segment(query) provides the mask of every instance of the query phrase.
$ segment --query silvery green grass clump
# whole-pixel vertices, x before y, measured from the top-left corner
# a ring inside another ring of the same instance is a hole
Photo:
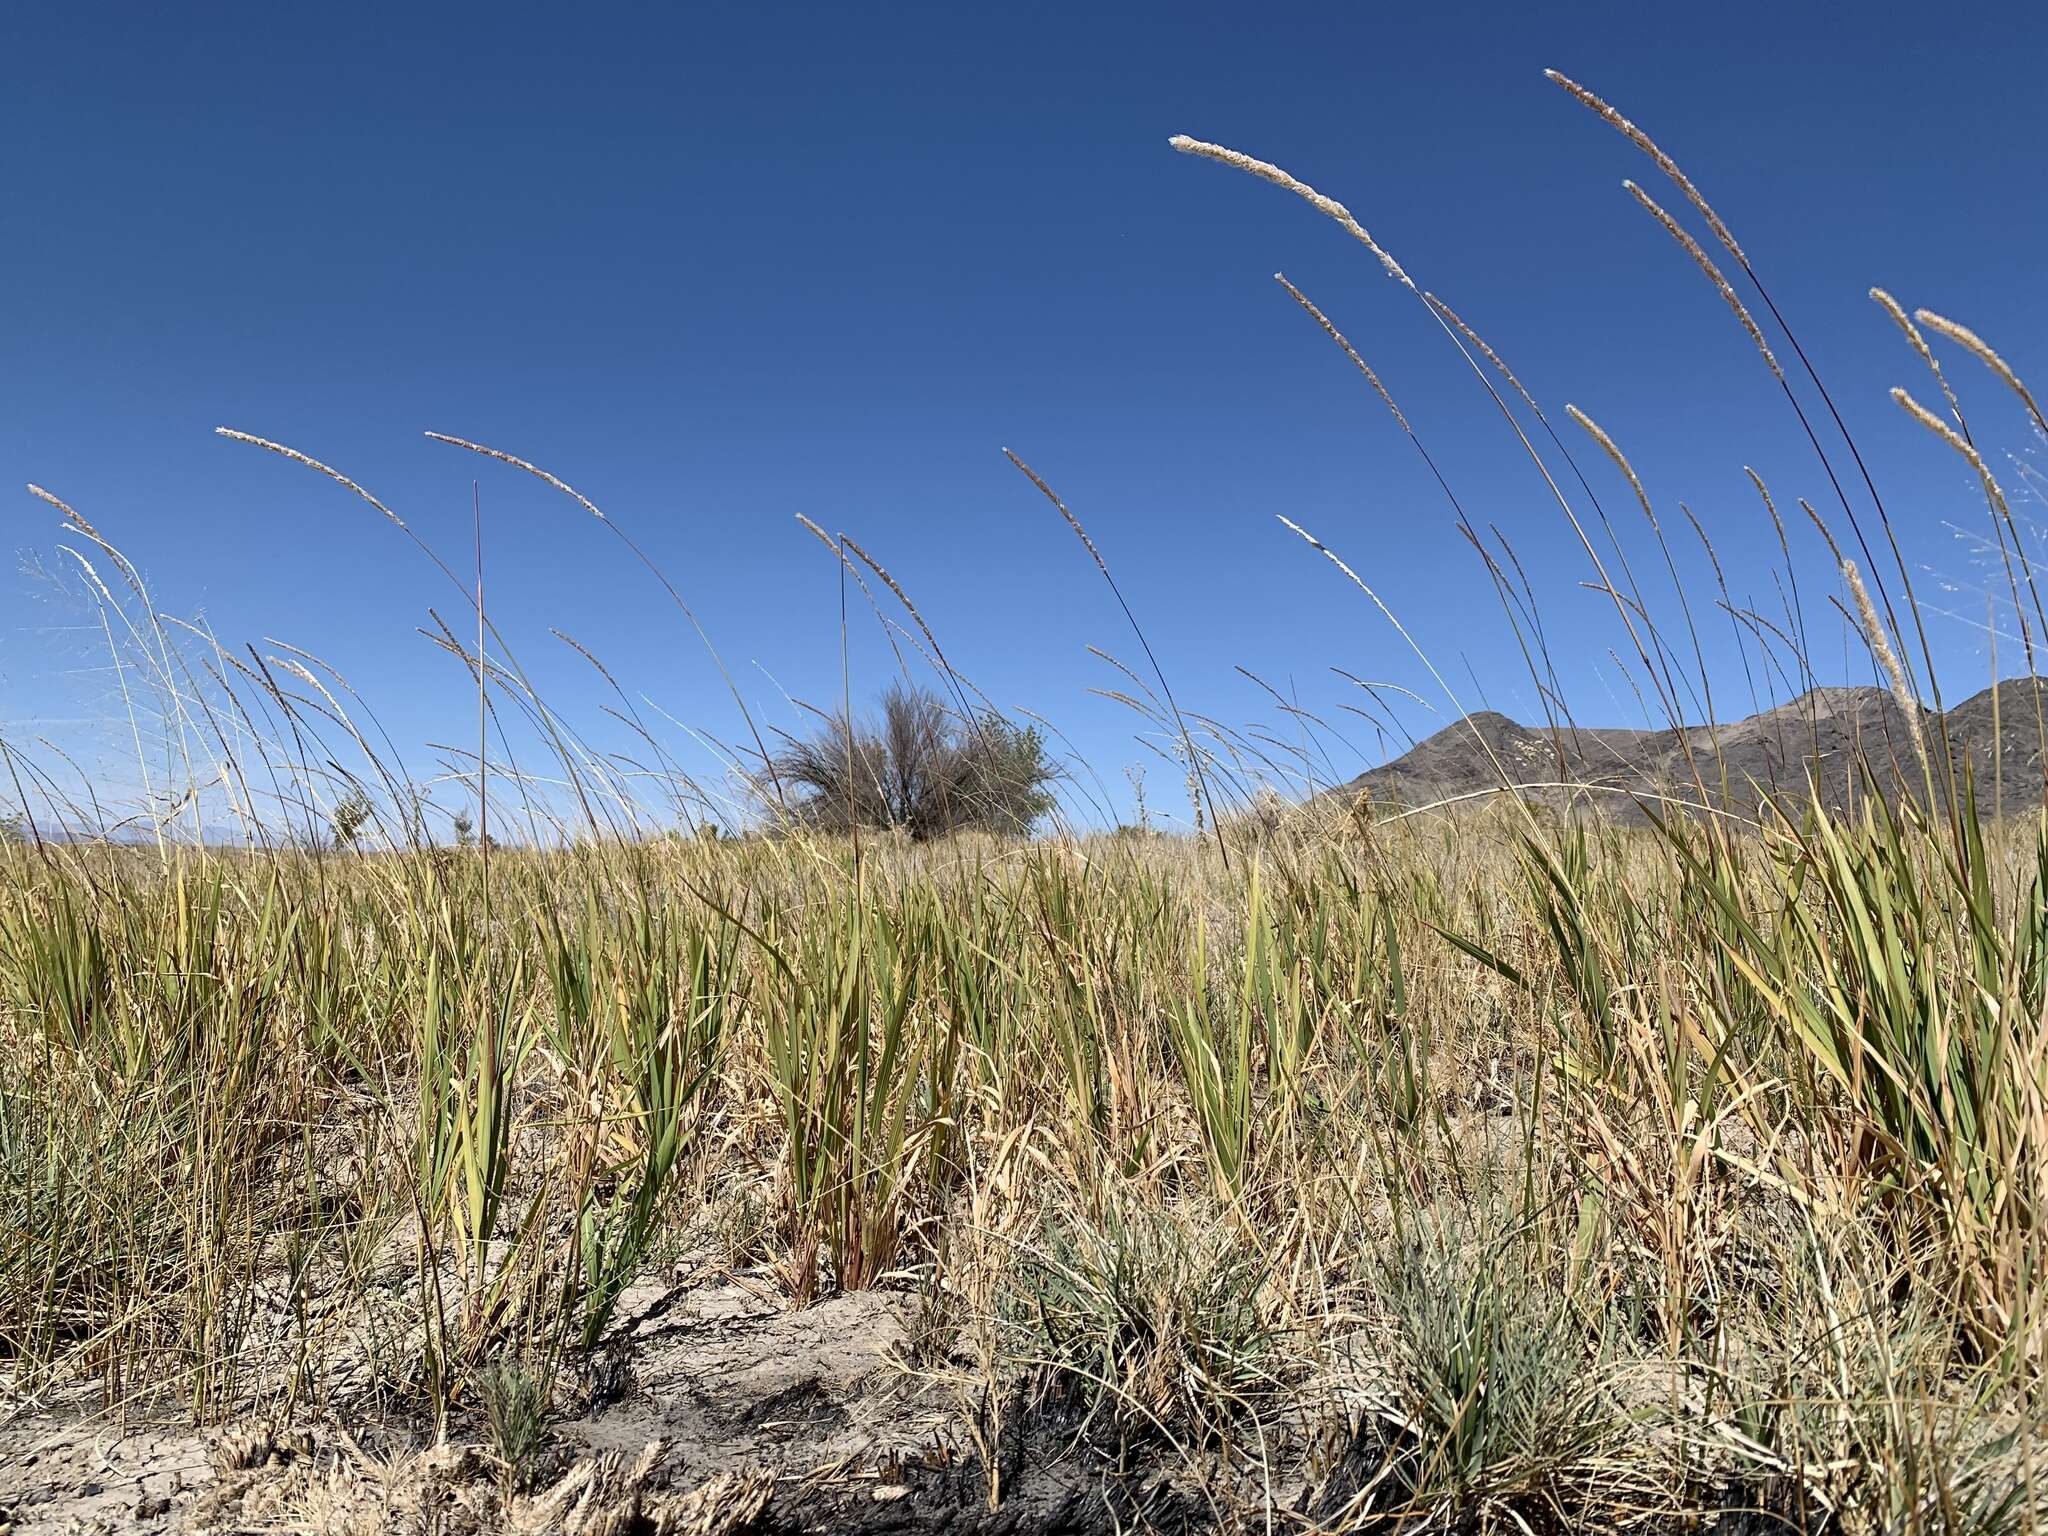
[[[130,698],[158,702],[183,778],[138,839],[79,837],[97,819],[33,753],[6,748],[19,806],[0,831],[0,1361],[24,1403],[86,1381],[110,1404],[284,1423],[364,1401],[442,1428],[481,1405],[507,1479],[518,1480],[607,1347],[630,1287],[685,1246],[705,1243],[791,1309],[876,1287],[919,1294],[928,1328],[906,1369],[951,1379],[979,1425],[1030,1417],[1107,1469],[1178,1466],[1219,1528],[1590,1530],[1711,1518],[1809,1530],[2021,1532],[2041,1523],[2040,1382],[2048,1357],[2048,820],[1999,779],[2047,738],[2039,693],[2009,684],[1990,770],[1943,740],[1909,570],[1889,557],[1883,502],[1746,254],[1697,189],[1639,127],[1561,76],[1559,86],[1641,149],[1672,195],[1629,188],[1755,345],[1766,383],[1816,428],[1835,502],[1803,507],[1835,551],[1840,618],[1867,651],[1905,727],[1859,745],[1848,794],[1731,781],[1708,728],[1684,734],[1694,771],[1614,820],[1591,788],[1553,802],[1504,792],[1431,809],[1261,795],[1260,747],[1180,707],[1102,553],[1044,478],[1013,455],[1115,594],[1138,649],[1123,691],[1185,779],[1192,833],[1072,830],[1052,814],[1051,728],[1004,716],[955,670],[901,585],[852,540],[811,527],[898,645],[905,672],[874,726],[840,700],[815,739],[775,740],[749,720],[734,758],[752,813],[683,774],[602,661],[585,652],[603,707],[647,748],[628,775],[537,693],[467,578],[444,564],[476,627],[430,632],[477,689],[468,809],[436,827],[362,700],[318,657],[234,651],[158,612],[142,577],[86,518],[48,493],[94,576]],[[1182,138],[1174,146],[1289,190],[1362,244],[1470,362],[1537,463],[1650,697],[1682,721],[1699,621],[1732,617],[1788,683],[1812,680],[1798,618],[1643,599],[1598,532],[1594,478],[1665,530],[1620,444],[1581,411],[1545,412],[1495,353],[1331,198],[1239,151]],[[1900,424],[1981,484],[2027,651],[2047,631],[2021,526],[1958,397],[1977,384],[2048,430],[2023,380],[1976,332],[1874,295],[1903,340]],[[1571,659],[1547,654],[1511,549],[1473,540],[1545,690]],[[1434,470],[1439,464],[1356,347],[1289,284]],[[503,452],[444,438],[553,485],[646,563],[625,529],[552,474]],[[337,1380],[330,1341],[374,1315],[371,1368]],[[291,448],[230,433],[315,471],[419,539],[365,488]],[[506,719],[552,759],[530,774],[498,760]],[[1394,624],[1400,618],[1338,552],[1290,524]],[[237,823],[235,845],[193,834],[207,806]],[[1778,501],[1759,478],[1758,526],[1783,539]]]

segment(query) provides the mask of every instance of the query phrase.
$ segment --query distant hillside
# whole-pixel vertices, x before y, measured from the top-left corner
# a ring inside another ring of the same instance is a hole
[[[1825,801],[1839,807],[1864,789],[1854,766],[1859,755],[1868,762],[1888,795],[1921,780],[1905,713],[1885,689],[1865,687],[1816,689],[1790,703],[1727,725],[1668,730],[1525,726],[1493,711],[1474,713],[1437,732],[1402,756],[1331,792],[1349,801],[1366,792],[1375,805],[1420,806],[1497,789],[1505,779],[1523,787],[1524,799],[1557,807],[1569,804],[1616,820],[1643,820],[1637,799],[1665,795],[1696,802],[1701,782],[1717,804],[1724,798],[1732,809],[1754,808],[1765,793],[1803,796],[1809,775],[1818,780]],[[1920,709],[1923,731],[1938,768],[1944,738],[1959,770],[1966,761],[1974,771],[1981,809],[1990,812],[1996,783],[2006,810],[2037,804],[2043,795],[2043,767],[2037,709],[2048,716],[2048,679],[2018,679],[1985,690],[1942,714]]]

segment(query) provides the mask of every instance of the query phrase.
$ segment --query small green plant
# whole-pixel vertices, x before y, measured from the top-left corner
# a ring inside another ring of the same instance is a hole
[[[917,994],[923,956],[906,931],[855,896],[839,924],[807,934],[795,965],[784,964],[779,993],[769,1010],[763,1040],[787,1138],[790,1289],[801,1304],[817,1296],[821,1253],[828,1253],[840,1288],[858,1291],[874,1284],[896,1255],[913,1111],[926,1062],[908,1016]]]
[[[1260,1132],[1254,1079],[1257,1015],[1252,998],[1209,975],[1207,928],[1198,926],[1195,933],[1194,976],[1170,1015],[1174,1048],[1219,1196],[1232,1202],[1242,1197]],[[1258,939],[1247,945],[1246,968],[1257,966]]]
[[[581,1305],[580,1342],[585,1349],[596,1347],[623,1291],[643,1265],[657,1234],[662,1198],[688,1142],[690,1112],[716,1061],[725,1031],[739,931],[729,924],[683,935],[667,909],[642,900],[624,914],[603,912],[593,891],[577,928],[555,925],[548,956],[556,1009],[550,1040],[561,1059],[572,1065],[588,1092],[616,1095],[622,1111],[608,1138],[594,1125],[579,1133],[575,1243],[580,1273],[572,1283]],[[606,1161],[600,1148],[607,1140],[626,1149]]]
[[[1226,1436],[1234,1424],[1272,1400],[1280,1385],[1280,1332],[1261,1303],[1266,1267],[1257,1252],[1227,1228],[1193,1223],[1165,1210],[1113,1202],[1099,1221],[1062,1213],[1051,1216],[1041,1240],[1020,1253],[1005,1308],[1013,1355],[1036,1374],[1039,1404],[1074,1418],[1078,1434],[1106,1426],[1118,1442],[1210,1443]]]
[[[550,1421],[551,1391],[549,1374],[528,1361],[501,1357],[475,1369],[471,1382],[485,1417],[490,1443],[508,1487],[519,1488],[526,1484],[534,1459],[546,1440]]]
[[[1432,1516],[1446,1527],[1563,1520],[1584,1512],[1623,1427],[1610,1390],[1611,1360],[1569,1296],[1542,1277],[1525,1237],[1502,1241],[1476,1229],[1467,1217],[1426,1217],[1385,1256],[1386,1380],[1384,1399],[1361,1432],[1380,1441],[1388,1474],[1371,1496],[1378,1511]]]

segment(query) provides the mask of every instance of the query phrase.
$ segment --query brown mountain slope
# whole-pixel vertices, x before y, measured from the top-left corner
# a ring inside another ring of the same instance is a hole
[[[1873,687],[1817,689],[1787,704],[1723,726],[1664,730],[1523,726],[1494,711],[1472,714],[1437,732],[1403,755],[1331,792],[1350,801],[1367,794],[1374,805],[1418,806],[1484,795],[1509,782],[1529,801],[1629,821],[1643,820],[1644,804],[1666,799],[1697,804],[1704,784],[1710,802],[1751,810],[1767,795],[1803,799],[1810,775],[1828,804],[1840,807],[1864,790],[1858,762],[1866,762],[1887,796],[1923,782],[1910,719],[1890,693]],[[1943,750],[1973,774],[1981,810],[2012,810],[2040,803],[2043,793],[2042,725],[2048,722],[2048,679],[2017,679],[1989,688],[1942,714],[1921,707],[1917,712],[1941,791]]]

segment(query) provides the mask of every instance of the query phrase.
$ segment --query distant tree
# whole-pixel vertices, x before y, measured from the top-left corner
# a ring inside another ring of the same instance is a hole
[[[994,712],[967,721],[928,690],[897,683],[883,696],[880,722],[870,725],[833,717],[814,737],[787,740],[773,758],[773,779],[796,799],[792,809],[809,824],[826,829],[901,828],[918,840],[971,828],[1022,834],[1054,807],[1050,785],[1056,775],[1036,727],[1019,727]]]
[[[0,847],[19,846],[27,841],[26,820],[22,812],[15,811],[0,813]]]
[[[475,844],[475,823],[466,810],[457,810],[452,817],[452,828],[458,848],[469,848]]]
[[[368,796],[359,786],[352,789],[338,801],[330,813],[330,826],[334,848],[339,849],[351,847],[356,843],[373,818],[374,808]]]

